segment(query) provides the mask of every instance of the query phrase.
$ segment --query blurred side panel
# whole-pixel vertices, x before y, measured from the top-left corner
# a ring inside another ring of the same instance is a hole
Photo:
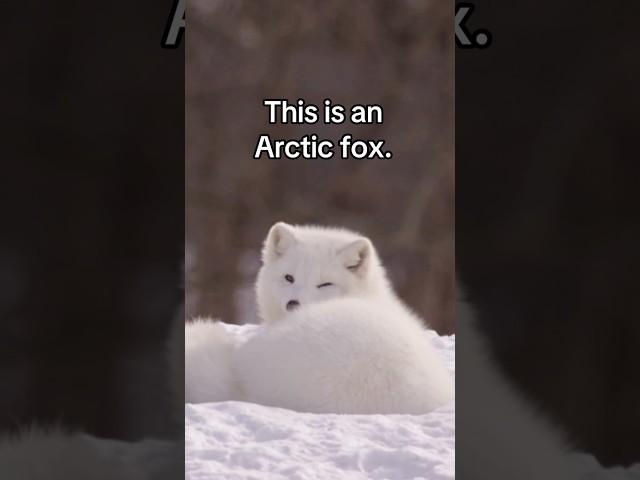
[[[2,172],[0,176],[0,366],[0,438],[33,425],[54,425],[96,437],[132,442],[147,438],[182,440],[182,405],[178,415],[171,411],[177,402],[170,391],[166,350],[170,328],[182,302],[182,279],[184,216],[184,49],[166,50],[160,46],[172,1],[144,1],[126,5],[121,2],[14,2],[3,5],[0,34],[2,45]]]
[[[474,325],[460,324],[457,339],[457,469],[464,478],[485,478],[481,466],[509,464],[504,444],[543,464],[547,426],[552,425],[566,449],[593,455],[604,466],[627,465],[640,461],[640,378],[636,372],[640,361],[640,328],[637,298],[640,236],[637,149],[640,110],[636,19],[640,12],[636,3],[612,8],[572,1],[551,5],[517,3],[479,2],[468,22],[469,29],[487,28],[493,35],[493,43],[485,50],[458,50],[456,56],[456,255],[461,283],[478,316]],[[478,383],[475,327],[483,334],[499,388],[494,382]],[[510,410],[480,401],[505,388],[525,407],[526,421],[509,417]],[[534,478],[523,463],[520,471],[501,470],[509,478]],[[481,417],[487,427],[479,433],[475,421]],[[552,478],[555,472],[547,471],[542,478]]]

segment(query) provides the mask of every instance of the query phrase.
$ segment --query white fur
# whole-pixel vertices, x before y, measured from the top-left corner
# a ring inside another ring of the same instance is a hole
[[[209,319],[197,319],[185,325],[185,403],[196,403],[231,400],[237,398],[235,382],[232,376],[230,360],[234,345],[231,337],[219,323]]]
[[[337,297],[365,298],[376,301],[389,299],[398,301],[395,296],[373,246],[369,240],[359,234],[343,229],[327,228],[312,226],[293,226],[280,222],[272,227],[265,241],[262,254],[263,266],[259,271],[256,286],[257,301],[259,314],[263,322],[270,323],[280,320],[287,314],[286,305],[290,300],[298,300],[302,306]],[[285,279],[285,275],[291,275],[294,279],[294,283],[290,283]],[[320,284],[331,282],[332,286],[317,288]],[[357,266],[355,270],[348,269]]]
[[[352,413],[356,414],[393,413],[420,414],[428,412],[453,399],[453,383],[418,322],[393,305],[351,298],[342,298],[309,305],[292,313],[286,320],[265,328],[240,347],[236,356],[236,368],[247,399],[258,403],[317,413]]]
[[[311,412],[358,413],[425,413],[454,399],[453,382],[437,354],[432,348],[419,319],[409,311],[393,292],[373,246],[365,237],[346,230],[304,226],[299,228],[278,222],[270,231],[263,249],[263,266],[259,274],[256,287],[259,311],[264,322],[263,328],[247,342],[239,346],[234,357],[234,369],[247,401]],[[288,312],[287,305],[292,299],[300,303],[298,308]]]

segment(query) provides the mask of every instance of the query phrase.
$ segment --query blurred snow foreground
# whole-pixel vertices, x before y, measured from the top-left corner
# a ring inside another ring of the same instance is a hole
[[[166,441],[150,439],[137,442],[128,442],[97,438],[81,433],[72,433],[53,428],[34,428],[22,431],[19,435],[5,437],[0,439],[0,478],[7,480],[173,480],[180,477],[182,469],[182,455],[178,450],[179,444]]]
[[[186,404],[185,409],[185,474],[187,480],[224,479],[234,480],[255,479],[283,480],[382,479],[454,479],[455,411],[453,403],[425,415],[349,415],[301,413],[283,409],[240,402],[221,402],[204,404]],[[429,330],[434,346],[443,357],[448,369],[454,374],[455,336],[439,337]],[[256,326],[224,326],[241,337],[249,334]]]

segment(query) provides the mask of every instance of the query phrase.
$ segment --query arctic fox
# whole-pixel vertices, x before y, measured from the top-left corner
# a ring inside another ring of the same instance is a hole
[[[244,400],[269,405],[316,413],[390,413],[423,414],[454,399],[453,381],[438,355],[432,347],[421,322],[394,293],[374,247],[369,239],[348,230],[310,226],[293,226],[280,222],[270,229],[262,251],[263,265],[258,275],[256,286],[258,309],[264,325],[255,335],[234,350],[233,367]]]

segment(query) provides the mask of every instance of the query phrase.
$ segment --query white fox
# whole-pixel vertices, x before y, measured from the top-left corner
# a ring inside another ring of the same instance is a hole
[[[421,323],[395,295],[370,240],[347,230],[295,226],[279,223],[271,228],[262,252],[263,262],[256,285],[259,312],[264,325],[247,341],[233,345],[223,326],[213,323],[196,323],[188,326],[186,335],[207,335],[204,343],[191,342],[192,368],[199,368],[196,356],[203,355],[199,349],[216,349],[206,361],[217,363],[215,379],[206,375],[211,369],[203,365],[200,374],[185,372],[187,381],[201,380],[203,389],[197,393],[206,401],[241,400],[318,413],[425,413],[455,398],[452,381],[426,338]],[[491,360],[474,325],[474,314],[466,302],[459,300],[457,305],[459,326],[466,332],[466,349],[460,351],[465,368],[464,384],[472,401],[465,402],[456,414],[466,433],[457,442],[456,451],[463,459],[456,473],[460,478],[530,479],[571,480],[587,472],[606,473],[597,465],[582,464],[583,460],[572,457],[562,436],[540,416],[503,378]],[[220,374],[219,367],[232,369],[233,376]]]
[[[438,355],[433,349],[420,321],[394,293],[372,244],[367,238],[347,230],[277,223],[271,229],[264,244],[262,255],[263,265],[257,278],[256,289],[259,313],[264,325],[252,338],[238,346],[232,356],[232,366],[243,400],[315,413],[394,413],[423,414],[454,399],[453,381]]]

